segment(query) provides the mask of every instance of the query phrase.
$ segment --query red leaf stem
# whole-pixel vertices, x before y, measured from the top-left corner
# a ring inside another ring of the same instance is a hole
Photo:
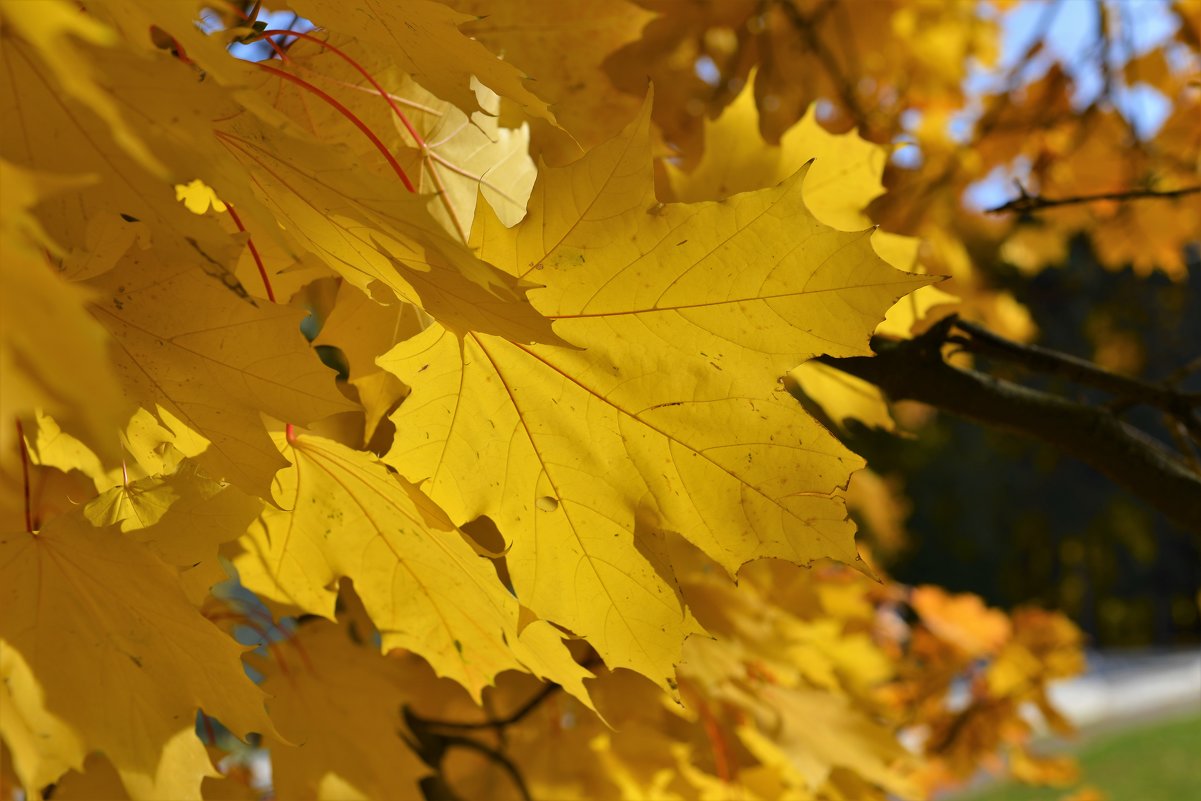
[[[248,248],[255,262],[269,300],[274,304],[276,300],[270,280],[263,261],[251,237],[248,236],[247,242]],[[246,233],[247,231],[239,216],[232,205],[227,203],[226,208],[231,218],[240,232]]]
[[[24,514],[26,530],[32,534],[34,530],[32,512],[29,467],[29,457],[22,422],[17,418],[16,424],[23,478]]]
[[[333,52],[352,66],[373,86],[380,96],[389,106],[412,137],[419,149],[425,150],[425,143],[422,136],[418,132],[392,98],[390,93],[379,84],[369,72],[350,56],[339,48],[320,38],[309,34],[295,31],[279,29],[262,31],[262,36],[267,37],[275,35],[287,35],[310,41]]]
[[[382,154],[409,192],[416,193],[417,190],[393,155],[373,131],[358,116],[332,96],[307,81],[292,74],[260,62],[258,67],[302,87],[324,101],[353,123],[372,143]]]

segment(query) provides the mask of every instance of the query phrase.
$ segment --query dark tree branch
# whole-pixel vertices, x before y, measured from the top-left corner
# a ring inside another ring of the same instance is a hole
[[[967,333],[968,337],[949,335],[946,340],[960,345],[964,350],[1021,366],[1028,371],[1058,376],[1078,384],[1091,386],[1114,395],[1126,405],[1145,404],[1159,408],[1175,415],[1188,415],[1191,409],[1201,404],[1201,393],[1179,392],[1169,386],[1159,385],[1107,371],[1084,359],[1035,345],[1026,345],[1009,340],[973,323],[956,318],[951,327]]]
[[[423,723],[430,728],[465,731],[493,729],[502,729],[519,722],[533,711],[553,694],[562,689],[560,684],[548,683],[536,693],[520,707],[509,715],[504,717],[482,721],[470,722],[431,720],[423,719]]]
[[[457,747],[475,751],[500,767],[507,773],[524,801],[532,801],[532,797],[520,771],[511,759],[501,751],[471,738],[462,736],[449,736],[444,738],[445,745],[448,749]]]
[[[447,781],[442,769],[446,753],[453,748],[464,748],[475,751],[501,767],[509,776],[523,799],[530,800],[530,794],[518,767],[504,751],[505,733],[507,728],[523,720],[562,688],[558,683],[547,683],[516,709],[506,716],[482,721],[448,721],[423,718],[406,705],[400,709],[408,730],[397,732],[401,738],[424,762],[435,770],[435,774],[423,781],[423,791],[427,798],[445,801],[461,801]],[[468,736],[467,732],[491,730],[497,737],[501,745],[494,746]],[[599,656],[594,653],[580,663],[585,668],[601,663]]]
[[[1089,405],[1026,387],[973,370],[960,369],[944,363],[941,351],[959,320],[950,316],[916,339],[900,341],[872,340],[878,356],[841,358],[819,357],[820,361],[876,385],[893,400],[916,400],[965,418],[1049,444],[1086,463],[1158,509],[1184,528],[1201,535],[1201,476],[1162,443],[1119,419],[1111,409]]]
[[[1047,198],[1022,192],[1019,197],[1013,199],[1000,206],[985,210],[989,214],[1010,213],[1023,213],[1047,208],[1088,203],[1098,201],[1128,201],[1144,199],[1173,199],[1201,192],[1201,185],[1171,190],[1161,190],[1141,189],[1057,198]]]

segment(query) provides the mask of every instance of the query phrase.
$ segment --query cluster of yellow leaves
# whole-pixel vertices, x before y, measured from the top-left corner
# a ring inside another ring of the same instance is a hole
[[[1158,9],[1172,35],[1132,53],[1137,13],[1118,4],[1099,4],[1083,13],[1080,4],[1048,0],[1014,46],[1002,71],[998,62],[1004,17],[1022,4],[888,0],[782,0],[770,3],[639,2],[653,16],[639,36],[626,32],[623,46],[603,63],[615,87],[636,96],[649,75],[662,92],[654,113],[676,163],[688,168],[703,159],[721,162],[726,151],[712,151],[710,121],[737,108],[752,89],[763,137],[782,146],[820,112],[821,124],[835,132],[855,126],[871,142],[905,144],[904,165],[891,165],[886,179],[890,192],[873,206],[872,219],[893,231],[922,238],[924,265],[953,279],[942,287],[961,298],[961,311],[1018,340],[1035,333],[1028,316],[1007,292],[995,290],[990,273],[1002,261],[1028,273],[1065,262],[1072,237],[1088,236],[1101,263],[1115,270],[1131,266],[1141,275],[1160,269],[1178,281],[1185,275],[1184,252],[1198,241],[1201,193],[1141,202],[1097,201],[1050,208],[1027,215],[989,216],[967,206],[964,192],[983,181],[990,185],[994,206],[1020,193],[998,176],[1016,174],[1024,191],[1049,199],[1145,191],[1164,193],[1201,187],[1201,135],[1196,121],[1201,111],[1201,19],[1193,0],[1178,0]],[[1094,43],[1069,70],[1056,61],[1049,31],[1072,14],[1081,21],[1098,14]],[[1152,135],[1138,131],[1138,117],[1148,109],[1132,99],[1131,90],[1156,92],[1168,105],[1168,116]],[[998,70],[988,89],[964,93],[972,69]],[[1085,88],[1090,82],[1105,83],[1101,91]]]
[[[1083,669],[1082,634],[1065,616],[1032,608],[1016,610],[1010,619],[997,610],[986,608],[975,595],[950,595],[935,586],[913,588],[908,601],[920,619],[898,672],[900,679],[886,690],[902,708],[917,713],[926,761],[917,777],[930,793],[958,785],[981,768],[981,755],[988,755],[983,764],[999,772],[1004,756],[1014,777],[1032,783],[1062,787],[1074,784],[1078,779],[1074,762],[1068,757],[1038,757],[1027,748],[1034,731],[1029,719],[1017,713],[1023,704],[1037,708],[1049,729],[1060,735],[1072,734],[1074,728],[1051,704],[1046,691],[1051,681],[1080,673]],[[946,692],[948,679],[967,675],[967,699],[948,706]]]
[[[1201,129],[1196,122],[1201,112],[1201,23],[1195,3],[1184,0],[1159,7],[1174,34],[1142,51],[1122,51],[1122,44],[1134,41],[1137,12],[1120,4],[1096,4],[1092,45],[1071,66],[1056,62],[1049,32],[1058,21],[1082,10],[1071,3],[1046,3],[994,86],[968,104],[953,95],[913,109],[920,112],[920,123],[905,130],[921,160],[917,168],[892,170],[889,195],[878,205],[875,220],[896,231],[924,238],[926,262],[933,270],[953,276],[947,288],[964,299],[964,310],[1015,339],[1028,339],[1035,333],[1029,318],[1007,293],[990,289],[990,275],[1003,263],[1027,274],[1066,263],[1073,238],[1087,238],[1099,263],[1113,271],[1128,268],[1143,276],[1159,269],[1175,281],[1186,278],[1186,251],[1198,243],[1201,230]],[[978,186],[990,186],[988,206],[1030,197],[1055,201],[1117,195],[1118,199],[1077,202],[992,216],[967,206],[965,192]],[[1138,128],[1152,123],[1147,104],[1135,99],[1134,91],[1150,91],[1167,104],[1167,116],[1152,133]],[[1165,193],[1165,198],[1122,201],[1123,194]],[[889,131],[895,135],[906,127],[898,121]]]
[[[483,17],[474,3],[340,4],[295,0],[293,10],[323,27],[308,35],[274,37],[264,63],[234,59],[226,47],[263,36],[232,4],[202,12],[202,4],[118,0],[26,3],[0,2],[0,246],[4,285],[0,459],[0,731],[5,791],[18,784],[27,796],[165,798],[259,797],[250,771],[210,746],[255,734],[270,751],[276,795],[288,798],[412,797],[432,780],[463,792],[526,785],[539,797],[649,796],[843,799],[921,795],[918,768],[896,739],[900,726],[936,717],[953,675],[915,697],[881,692],[904,677],[904,637],[881,627],[888,594],[846,569],[814,575],[755,559],[859,562],[842,489],[862,462],[784,393],[784,375],[815,354],[863,355],[878,324],[903,334],[945,299],[918,266],[916,241],[871,231],[864,207],[880,194],[885,151],[852,134],[827,134],[812,114],[783,132],[827,83],[797,94],[782,76],[823,56],[779,48],[822,9],[775,7],[760,21],[749,4],[723,23],[682,8],[581,8],[582,25],[551,4],[529,3]],[[697,34],[718,50],[747,29],[744,79],[757,64],[755,107],[749,87],[721,118],[691,133],[675,119],[698,54],[680,43]],[[516,706],[542,679],[563,691],[507,729],[502,744],[467,746],[431,720],[481,720],[482,708]],[[1000,696],[1026,701],[1069,635],[1054,631],[996,659]],[[943,36],[963,13],[865,3],[863,28]],[[916,69],[932,87],[959,79],[907,47],[886,48],[874,70]],[[216,584],[233,569],[275,616],[321,616],[296,628]],[[655,162],[656,149],[704,141],[706,154]],[[951,734],[946,741],[974,755],[989,749]],[[843,388],[831,387],[822,403],[844,410]],[[260,644],[250,657],[230,634]],[[765,148],[759,129],[784,136]],[[929,635],[950,649],[955,633]]]

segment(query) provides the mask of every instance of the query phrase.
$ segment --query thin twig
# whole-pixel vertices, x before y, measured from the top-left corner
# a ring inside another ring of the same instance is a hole
[[[446,748],[459,747],[476,751],[505,770],[509,776],[524,801],[532,801],[532,797],[526,784],[520,772],[512,760],[501,751],[471,738],[459,736],[447,736],[442,739]]]
[[[806,44],[822,64],[835,87],[842,103],[860,131],[866,137],[870,132],[866,110],[860,104],[853,85],[843,72],[834,55],[825,45],[816,31],[817,24],[835,3],[828,2],[806,17],[792,0],[784,0],[780,4],[791,22]]]
[[[1102,201],[1116,201],[1121,202],[1145,199],[1173,199],[1194,194],[1201,193],[1201,185],[1197,185],[1173,190],[1162,190],[1140,189],[1056,198],[1048,198],[1037,195],[1024,194],[1007,202],[1000,206],[985,210],[988,214],[1010,213],[1023,213],[1048,208]]]
[[[444,721],[423,719],[424,723],[431,728],[458,730],[462,731],[492,729],[501,729],[519,722],[533,711],[543,702],[553,694],[562,689],[561,685],[554,683],[547,684],[515,711],[505,717],[476,722]]]

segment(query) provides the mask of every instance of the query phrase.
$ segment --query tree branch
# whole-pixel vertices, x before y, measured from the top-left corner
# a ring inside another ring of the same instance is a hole
[[[1145,199],[1173,199],[1201,192],[1201,185],[1197,185],[1173,190],[1164,190],[1138,189],[1088,195],[1082,195],[1059,198],[1046,198],[1036,194],[1031,195],[1024,192],[1018,197],[1011,200],[1000,206],[985,210],[988,214],[1013,213],[1023,213],[1048,208],[1102,201],[1127,201]]]
[[[553,694],[562,689],[558,683],[547,683],[518,709],[505,717],[480,721],[466,722],[423,719],[424,724],[431,728],[467,731],[474,730],[501,729],[519,722]]]
[[[955,317],[952,327],[967,333],[967,337],[949,335],[946,341],[958,344],[967,351],[1018,365],[1030,371],[1059,376],[1076,383],[1093,387],[1115,395],[1122,405],[1147,404],[1180,417],[1189,417],[1192,408],[1201,405],[1201,393],[1180,392],[1168,386],[1155,384],[1107,371],[1084,359],[1035,345],[1026,345],[1006,339],[978,325]]]
[[[803,14],[793,0],[784,0],[780,4],[795,29],[802,38],[809,49],[821,62],[837,92],[840,100],[862,135],[868,136],[870,132],[867,112],[859,102],[854,86],[849,78],[844,74],[833,53],[825,46],[817,32],[816,26],[830,9],[836,4],[833,0],[829,0],[809,15]]]
[[[1049,444],[1091,466],[1158,509],[1185,529],[1201,534],[1201,476],[1157,440],[1119,419],[1112,410],[1072,401],[974,371],[954,367],[945,363],[940,350],[959,320],[952,315],[917,338],[903,341],[872,340],[878,356],[839,358],[820,356],[817,360],[876,385],[893,400],[916,400],[956,415]]]

